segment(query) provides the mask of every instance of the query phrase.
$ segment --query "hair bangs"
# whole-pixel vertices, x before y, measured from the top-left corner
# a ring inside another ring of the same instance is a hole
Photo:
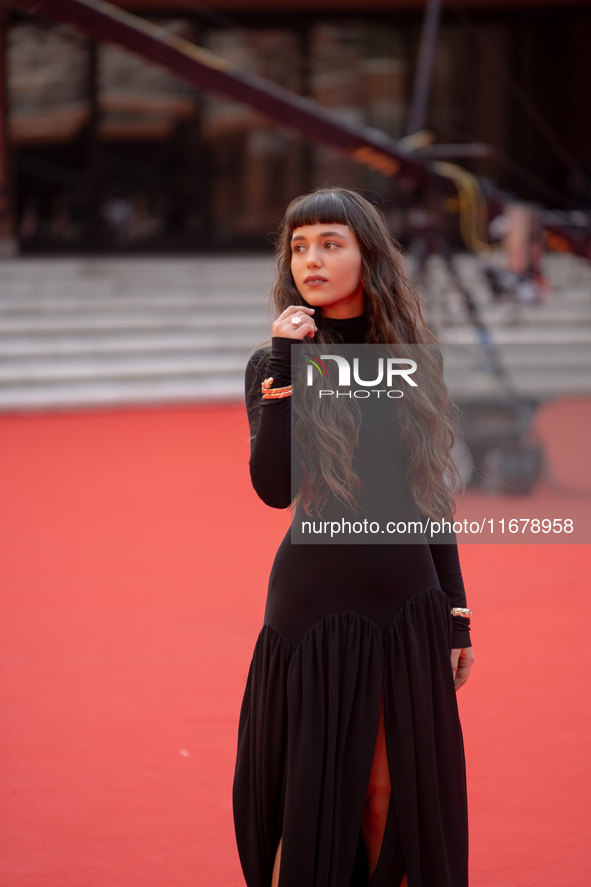
[[[304,196],[298,200],[293,202],[289,208],[285,218],[285,224],[288,230],[292,231],[297,228],[308,225],[317,224],[336,223],[350,226],[350,220],[345,202],[337,190],[324,189]]]

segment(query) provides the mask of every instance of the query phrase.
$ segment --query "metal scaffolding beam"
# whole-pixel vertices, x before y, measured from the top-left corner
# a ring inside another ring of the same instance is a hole
[[[13,5],[34,14],[72,25],[97,41],[115,44],[140,55],[151,62],[162,65],[192,85],[248,105],[282,125],[295,130],[306,137],[345,152],[356,162],[387,177],[400,175],[412,179],[420,186],[435,175],[428,166],[381,131],[349,122],[324,109],[309,98],[301,97],[267,80],[242,70],[235,65],[142,18],[100,0],[18,0]]]

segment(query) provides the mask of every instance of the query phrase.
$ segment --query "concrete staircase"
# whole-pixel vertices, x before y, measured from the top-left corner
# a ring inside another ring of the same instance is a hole
[[[269,336],[268,293],[272,270],[268,259],[231,257],[184,259],[29,259],[0,262],[0,410],[55,409],[114,405],[239,399],[243,394],[244,369],[251,350]]]
[[[0,411],[9,411],[231,400],[242,398],[244,367],[252,350],[270,335],[268,292],[274,269],[270,258],[233,256],[210,258],[17,259],[0,262]],[[518,393],[542,397],[565,393],[591,393],[591,265],[568,256],[551,256],[548,268],[553,287],[544,305],[492,304],[475,259],[464,255],[458,259],[462,275],[473,291]],[[498,387],[484,361],[473,328],[466,323],[465,309],[436,259],[430,264],[426,287],[433,322],[443,342],[448,345],[447,365],[452,393],[462,396],[490,393]]]
[[[547,273],[551,285],[542,304],[521,304],[509,299],[494,301],[486,284],[479,261],[471,256],[463,255],[456,258],[462,280],[472,293],[482,318],[490,334],[501,365],[506,373],[510,390],[518,395],[540,399],[566,394],[591,394],[591,264],[569,255],[550,255],[547,260]],[[493,372],[474,326],[466,322],[467,316],[462,297],[454,287],[441,260],[431,258],[424,289],[428,305],[427,318],[445,347],[446,378],[451,392],[457,398],[488,396],[503,393],[504,389]]]

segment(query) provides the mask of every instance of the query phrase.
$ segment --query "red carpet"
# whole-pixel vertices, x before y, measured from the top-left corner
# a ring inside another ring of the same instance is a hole
[[[274,551],[288,523],[288,515],[266,508],[251,491],[247,468],[248,434],[241,406],[0,418],[1,695],[2,838],[0,878],[3,887],[215,887],[238,887],[243,883],[234,846],[230,794],[239,707],[251,653],[262,619],[267,578]],[[472,887],[559,887],[591,883],[591,861],[587,850],[590,726],[588,698],[589,644],[588,546],[486,546],[465,545],[461,553],[474,621],[477,663],[469,684],[460,693],[469,772]]]

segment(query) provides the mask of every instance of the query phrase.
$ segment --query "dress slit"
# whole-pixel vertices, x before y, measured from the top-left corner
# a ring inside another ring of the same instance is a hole
[[[444,593],[438,588],[426,588],[408,598],[384,634],[370,618],[355,612],[336,612],[318,620],[295,648],[283,632],[269,623],[263,627],[253,658],[241,713],[234,797],[238,850],[249,887],[270,887],[276,850],[283,835],[279,887],[384,887],[399,886],[406,871],[410,887],[467,887],[467,836],[463,750],[450,662],[450,616]],[[385,745],[391,793],[376,868],[370,880],[362,830],[374,756],[379,737],[382,702]]]
[[[371,845],[379,840],[379,846],[374,868],[377,868],[382,849],[391,800],[391,786],[385,737],[384,712],[384,694],[382,689],[380,716],[368,786],[364,811],[364,820],[362,830],[367,852],[370,870],[373,859],[371,852]],[[371,812],[375,804],[382,804],[386,791],[387,784],[387,805],[383,811]]]

